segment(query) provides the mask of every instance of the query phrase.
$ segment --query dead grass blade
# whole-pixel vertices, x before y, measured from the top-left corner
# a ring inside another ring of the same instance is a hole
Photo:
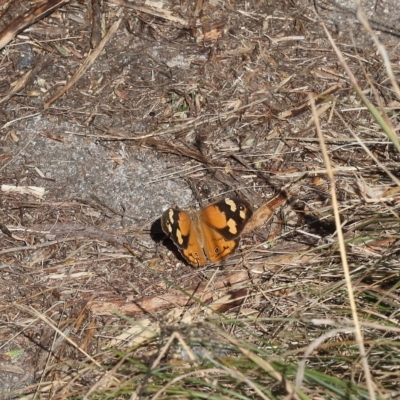
[[[331,198],[336,227],[336,231],[339,245],[341,259],[344,272],[351,310],[355,328],[355,334],[360,353],[361,361],[364,369],[365,377],[370,397],[371,400],[375,400],[376,399],[374,386],[372,380],[362,336],[354,295],[350,272],[348,264],[342,226],[339,213],[339,206],[336,194],[336,188],[335,177],[332,170],[328,152],[320,126],[314,101],[311,95],[310,97],[311,107],[318,136],[320,139],[321,150],[327,170],[327,174],[329,178],[331,191]]]
[[[343,124],[357,141],[364,150],[373,161],[389,176],[396,185],[400,187],[400,180],[383,165],[373,154],[366,145],[356,134],[347,123],[344,119],[341,114],[336,111],[335,110],[335,115],[341,120]]]
[[[394,75],[388,55],[386,50],[384,46],[379,41],[377,36],[372,29],[365,14],[361,1],[362,0],[355,0],[357,7],[357,16],[360,21],[374,42],[381,56],[385,66],[387,74],[389,78],[393,88],[397,95],[398,99],[400,99],[400,89],[397,82],[396,78]]]
[[[269,97],[265,97],[242,106],[236,109],[220,113],[216,115],[207,115],[194,118],[189,118],[184,122],[174,127],[162,130],[157,130],[144,134],[137,134],[133,133],[132,136],[110,136],[106,135],[102,136],[97,135],[93,135],[93,137],[99,138],[122,140],[140,140],[152,137],[170,134],[175,134],[197,128],[204,125],[219,121],[225,121],[236,116],[241,114],[242,111],[269,100]],[[68,132],[72,134],[79,135],[79,133],[73,132]],[[92,135],[84,135],[89,137]]]
[[[46,109],[60,97],[70,89],[85,73],[95,61],[98,57],[112,36],[117,30],[122,20],[120,17],[122,13],[122,8],[117,13],[118,20],[114,22],[100,43],[93,51],[83,62],[79,68],[69,82],[59,91],[55,94],[48,100],[44,104],[44,108]]]
[[[295,108],[281,112],[278,116],[278,118],[283,119],[284,119],[296,116],[300,114],[309,110],[310,106],[310,101],[308,101]],[[340,89],[342,85],[340,84],[336,84],[334,85],[323,92],[316,95],[315,94],[316,99],[314,100],[316,104],[319,104],[328,101],[330,101],[329,96],[331,95]]]
[[[1,104],[8,101],[12,96],[20,91],[26,84],[30,78],[34,70],[30,70],[19,79],[18,80],[15,85],[9,93],[4,97],[0,99],[0,104]]]
[[[400,145],[399,140],[396,134],[393,129],[388,122],[389,120],[388,118],[384,118],[381,113],[369,100],[363,92],[358,83],[356,78],[349,67],[344,58],[342,53],[336,45],[325,24],[321,20],[321,24],[330,43],[336,53],[339,60],[342,66],[345,70],[354,89],[368,109],[371,114],[379,125],[396,148],[400,153]]]
[[[91,356],[86,352],[71,339],[63,332],[58,329],[51,320],[50,320],[43,314],[36,310],[31,307],[27,307],[19,305],[17,307],[21,309],[23,311],[30,313],[30,314],[35,316],[40,319],[49,326],[62,337],[85,356],[89,360],[93,362],[96,366],[102,369],[103,367]]]
[[[134,10],[158,17],[167,20],[178,23],[185,27],[188,27],[188,23],[185,19],[178,17],[171,12],[160,7],[154,9],[137,5],[123,0],[109,0],[110,3],[114,4],[128,8],[134,9]],[[154,6],[158,6],[162,3],[153,2]]]
[[[283,379],[283,377],[269,362],[255,354],[250,350],[238,342],[236,339],[222,331],[219,331],[219,334],[234,345],[236,347],[247,357],[266,372],[268,374],[278,381],[284,385],[287,392],[291,398],[299,399],[299,397],[296,393],[297,389],[293,388],[291,384]]]
[[[0,49],[6,46],[9,42],[15,38],[15,36],[29,26],[44,18],[53,12],[58,8],[68,3],[71,0],[48,0],[46,3],[37,5],[37,6],[32,8],[28,13],[25,13],[14,20],[0,33]]]

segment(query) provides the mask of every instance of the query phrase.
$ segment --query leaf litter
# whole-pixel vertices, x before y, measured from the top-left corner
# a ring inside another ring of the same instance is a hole
[[[18,1],[10,1],[2,12],[7,16],[1,61],[1,186],[7,189],[0,197],[2,296],[2,355],[22,348],[18,361],[24,372],[12,370],[12,360],[3,360],[0,376],[2,390],[52,398],[117,392],[119,386],[139,396],[167,396],[170,388],[134,381],[141,373],[126,361],[131,356],[151,371],[169,364],[172,378],[180,372],[186,389],[197,385],[183,377],[191,371],[187,358],[199,369],[204,367],[204,386],[217,374],[245,382],[242,390],[248,396],[279,384],[282,396],[297,388],[313,398],[331,393],[328,384],[317,386],[313,370],[354,383],[356,396],[365,396],[364,371],[359,362],[340,258],[328,177],[315,127],[315,117],[320,121],[336,182],[336,193],[357,308],[375,386],[382,399],[398,391],[397,344],[398,306],[398,185],[396,179],[399,159],[396,140],[383,133],[398,130],[399,97],[386,74],[387,66],[375,49],[370,33],[357,22],[355,8],[346,1],[316,4],[318,15],[325,23],[364,96],[379,109],[387,126],[384,130],[360,99],[307,1],[251,4],[210,2],[180,3],[147,2],[140,5],[114,0],[110,2],[52,2],[58,8],[17,34],[12,22],[22,14]],[[189,267],[161,233],[158,218],[168,206],[200,206],[226,196],[242,196],[252,203],[259,218],[242,238],[240,250],[220,266],[212,265],[200,271]],[[394,76],[399,77],[399,51],[395,21],[399,11],[394,2],[375,5],[365,3],[366,17],[384,45]],[[240,364],[242,356],[268,373],[260,390],[254,371]],[[31,195],[29,187],[44,190],[42,200]],[[120,353],[103,351],[118,342]],[[313,95],[317,110],[311,114],[309,95]],[[291,368],[300,365],[297,382]],[[270,213],[273,199],[282,199]],[[300,361],[306,354],[307,370]],[[285,373],[278,362],[287,362]],[[126,367],[132,374],[120,373]]]

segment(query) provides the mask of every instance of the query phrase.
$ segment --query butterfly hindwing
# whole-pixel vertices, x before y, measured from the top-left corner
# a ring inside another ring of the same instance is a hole
[[[161,221],[162,229],[170,238],[178,248],[183,256],[192,264],[196,266],[204,265],[206,261],[201,240],[196,223],[196,221],[192,221],[192,218],[190,214],[184,211],[177,209],[169,209],[162,214]]]
[[[223,259],[234,252],[238,246],[240,239],[240,237],[234,239],[228,240],[223,237],[218,231],[206,225],[203,226],[204,248],[208,259],[212,262],[217,262]]]

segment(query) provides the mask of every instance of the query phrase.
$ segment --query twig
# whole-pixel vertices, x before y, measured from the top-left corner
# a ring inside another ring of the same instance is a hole
[[[101,41],[101,36],[102,38],[101,31],[101,0],[92,0],[91,3],[91,11],[92,9],[91,16],[92,23],[91,40],[91,44],[92,48],[96,48],[99,44]]]
[[[95,61],[102,51],[107,43],[118,28],[122,20],[120,17],[122,10],[121,8],[117,13],[118,20],[113,24],[96,49],[95,48],[91,54],[89,54],[75,74],[67,84],[58,92],[54,95],[44,104],[44,108],[46,109],[55,101],[70,89],[85,73]]]
[[[33,8],[23,15],[19,16],[10,23],[4,30],[0,32],[0,50],[4,47],[19,33],[29,26],[33,24],[47,16],[63,5],[67,4],[71,0],[48,0],[45,4],[41,4]]]
[[[133,9],[137,11],[146,13],[151,15],[178,23],[187,28],[188,23],[185,19],[175,16],[171,11],[162,9],[163,8],[154,9],[136,5],[136,4],[122,0],[109,0],[109,3],[115,4],[121,6]]]

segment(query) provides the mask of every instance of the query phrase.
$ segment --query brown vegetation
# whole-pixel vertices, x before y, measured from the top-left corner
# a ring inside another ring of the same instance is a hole
[[[121,0],[49,1],[42,4],[8,0],[0,11],[0,133],[0,203],[1,339],[0,385],[4,391],[40,398],[200,398],[203,391],[233,399],[236,394],[253,398],[391,398],[399,396],[399,241],[399,154],[400,64],[399,31],[388,21],[378,22],[388,13],[376,6],[373,15],[350,13],[335,4],[329,7],[304,1],[258,2],[129,2]],[[197,270],[188,265],[160,230],[159,217],[168,206],[204,205],[216,197],[244,197],[257,211],[244,234],[238,252],[220,264]]]

